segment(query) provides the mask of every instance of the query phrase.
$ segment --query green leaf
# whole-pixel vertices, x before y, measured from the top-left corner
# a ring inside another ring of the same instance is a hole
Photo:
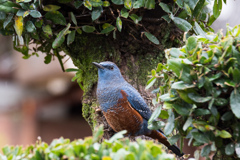
[[[205,146],[204,146],[201,151],[201,156],[204,157],[209,157],[209,156],[211,149],[211,145],[210,144]]]
[[[100,17],[102,12],[103,12],[103,11],[102,7],[97,7],[93,8],[92,14],[91,19],[92,17],[92,21],[94,21]]]
[[[112,0],[113,3],[117,5],[121,5],[124,4],[124,0]]]
[[[68,72],[78,72],[80,70],[77,68],[69,68],[64,71]]]
[[[58,33],[57,37],[52,44],[52,48],[54,49],[60,47],[58,46],[62,46],[61,45],[64,41],[65,40],[65,36],[67,33],[71,25],[70,23],[69,23],[66,28],[65,28],[60,32]]]
[[[83,3],[84,2],[80,0],[76,0],[76,2],[75,0],[73,4],[76,9],[78,9]]]
[[[197,34],[206,38],[206,34],[195,20],[194,24],[193,29],[195,32]]]
[[[187,84],[182,81],[178,81],[178,82],[173,83],[171,87],[173,89],[182,90],[186,90],[187,89],[196,87],[196,85],[192,84]]]
[[[170,17],[174,22],[176,26],[185,32],[188,32],[192,27],[192,25],[187,21],[181,18],[177,17],[174,17],[171,13]]]
[[[237,157],[240,158],[240,143],[239,142],[235,144],[235,149]]]
[[[67,41],[67,45],[70,45],[73,41],[74,43],[76,31],[74,30],[72,31],[70,31],[72,32],[68,34]]]
[[[148,32],[144,32],[145,36],[153,43],[157,45],[161,44],[159,42],[159,41],[155,36]]]
[[[47,64],[49,64],[50,63],[52,59],[52,55],[51,54],[47,54],[45,57],[44,63]]]
[[[168,5],[162,2],[159,3],[159,4],[163,10],[167,13],[171,13],[170,9],[169,9]]]
[[[170,144],[173,145],[181,138],[181,135],[177,134],[178,135],[175,135],[171,137],[168,139]]]
[[[190,74],[190,69],[193,67],[190,67],[190,65],[182,63],[183,61],[182,59],[178,58],[167,59],[167,63],[169,67],[169,69],[171,69],[174,73],[175,74],[176,74],[178,78],[186,83],[192,84],[193,79]]]
[[[138,9],[139,8],[144,7],[145,1],[146,0],[138,0],[134,2],[133,7],[134,9]]]
[[[190,55],[192,52],[197,46],[198,45],[196,37],[192,36],[187,39],[186,48],[189,53],[190,51]]]
[[[165,15],[160,18],[162,18],[168,23],[172,22],[171,21],[171,18],[170,20],[169,15]]]
[[[42,17],[41,13],[38,11],[34,10],[30,10],[29,14],[34,18],[38,18]]]
[[[185,132],[188,128],[189,127],[191,126],[193,119],[192,121],[192,117],[189,116],[185,123],[184,124],[183,129]]]
[[[222,0],[215,0],[214,3],[213,10],[213,14],[215,18],[218,18],[221,12],[222,8]]]
[[[19,37],[22,35],[23,29],[23,24],[24,26],[23,21],[23,17],[21,16],[15,18],[15,23],[14,27],[16,32]]]
[[[90,4],[91,3],[93,7],[101,7],[103,2],[101,1],[103,0],[90,0]]]
[[[115,27],[109,24],[106,28],[101,31],[102,34],[107,34],[114,30],[115,28]]]
[[[103,136],[104,132],[103,129],[103,125],[101,125],[96,129],[94,130],[93,137],[93,142],[97,142],[99,140],[101,140],[99,139]]]
[[[91,33],[95,31],[95,27],[94,26],[90,26],[86,25],[84,26],[82,26],[82,30],[87,33]]]
[[[51,12],[47,12],[45,16],[46,19],[50,20],[55,24],[66,25],[66,21],[64,16],[58,11],[49,11]]]
[[[222,130],[219,136],[222,138],[231,138],[232,136],[230,133],[225,130]]]
[[[240,73],[239,69],[235,68],[233,70],[232,76],[233,74],[233,81],[236,83],[240,83]]]
[[[6,13],[0,11],[0,20],[4,20],[6,17]]]
[[[163,119],[168,119],[169,117],[168,112],[165,110],[161,110],[161,112],[158,118]]]
[[[163,101],[169,102],[170,101],[174,101],[179,97],[171,96],[170,95],[168,92],[167,94],[161,95],[159,98]]]
[[[197,116],[199,116],[211,114],[209,110],[208,109],[198,108],[196,110],[195,108],[194,114]]]
[[[109,7],[110,5],[109,1],[103,1],[103,2],[102,6],[105,7]]]
[[[26,26],[26,30],[31,33],[35,31],[36,29],[36,28],[32,22],[33,21],[27,21]]]
[[[153,113],[152,114],[149,120],[148,121],[149,125],[151,123],[156,119],[157,119],[161,112],[161,107],[157,107]]]
[[[174,121],[175,117],[173,112],[170,110],[169,109],[170,112],[168,120],[165,126],[164,131],[165,135],[168,135],[173,131],[174,127]]]
[[[194,139],[198,142],[203,143],[209,143],[209,140],[207,136],[206,135],[199,132],[193,132],[192,135]]]
[[[124,130],[122,131],[121,131],[113,135],[109,140],[110,143],[114,143],[115,141],[119,139],[124,138],[124,134],[128,133],[126,132],[128,131]]]
[[[193,15],[197,20],[199,16],[200,15],[203,8],[205,4],[205,0],[199,0],[195,8],[194,7]]]
[[[172,104],[172,106],[171,107],[175,109],[177,113],[184,116],[188,116],[190,112],[191,108],[191,107],[186,105],[182,106],[177,104]]]
[[[150,9],[154,9],[155,7],[155,0],[146,0],[145,4],[145,8]]]
[[[121,17],[128,18],[129,14],[127,9],[126,8],[122,8],[121,11]]]
[[[49,25],[45,25],[47,26],[43,26],[42,29],[44,33],[45,36],[49,38],[51,38],[53,34],[52,31],[51,26]]]
[[[124,0],[124,6],[125,8],[130,10],[132,7],[132,0]]]
[[[9,23],[10,23],[13,18],[13,14],[9,14],[7,18],[6,19],[3,24],[3,28],[5,29]]]
[[[75,15],[74,16],[73,12],[70,12],[72,22],[77,26],[77,21]]]
[[[5,4],[1,4],[0,7],[0,11],[8,14],[9,13],[16,13],[18,10],[12,7],[6,6],[3,5]],[[6,1],[6,3],[7,3],[7,2]]]
[[[226,145],[225,150],[226,155],[232,155],[234,153],[235,149],[235,144],[234,143],[230,143]]]
[[[45,5],[43,9],[43,10],[47,12],[50,11],[56,11],[60,9],[62,7],[55,5]]]
[[[116,20],[116,25],[119,31],[120,33],[122,29],[122,22],[120,17],[119,16]]]
[[[200,103],[204,103],[209,101],[213,98],[209,96],[207,97],[202,97],[196,93],[190,93],[189,92],[188,97],[195,102]]]
[[[140,22],[142,19],[142,17],[140,16],[135,15],[137,14],[131,14],[129,17],[133,20],[135,24],[139,24],[137,23]]]
[[[222,121],[227,121],[232,119],[233,117],[233,115],[231,111],[227,111],[229,112],[224,113],[221,118]]]
[[[236,89],[234,90],[233,90],[230,96],[230,103],[231,109],[234,114],[237,118],[240,118],[240,95],[238,90]]]

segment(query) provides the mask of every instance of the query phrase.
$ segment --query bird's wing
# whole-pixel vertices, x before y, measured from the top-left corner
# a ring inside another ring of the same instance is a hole
[[[128,88],[123,87],[125,88],[121,90],[126,94],[127,98],[127,99],[131,105],[144,119],[149,120],[151,116],[152,113],[150,109],[147,105],[143,98],[142,99],[141,95],[133,88],[126,87]]]

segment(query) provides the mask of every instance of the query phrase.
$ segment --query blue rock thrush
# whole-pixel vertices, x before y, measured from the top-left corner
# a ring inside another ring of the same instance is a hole
[[[152,130],[148,129],[148,121],[150,118],[152,113],[150,109],[147,105],[144,100],[136,89],[131,86],[122,76],[120,71],[116,64],[106,61],[108,62],[103,62],[99,63],[93,62],[93,63],[98,69],[98,75],[97,98],[99,103],[102,111],[107,121],[116,133],[123,130],[127,130],[127,134],[130,136],[136,136],[143,135],[148,136],[154,139],[156,139],[167,147],[180,157],[184,155],[183,154],[178,147],[174,145],[170,145],[166,137],[163,132],[164,131],[158,130]]]

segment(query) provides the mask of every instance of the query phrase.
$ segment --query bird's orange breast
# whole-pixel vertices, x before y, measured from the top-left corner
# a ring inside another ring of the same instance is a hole
[[[127,130],[128,133],[127,134],[133,135],[140,129],[143,122],[143,118],[142,117],[131,105],[128,101],[127,98],[127,94],[123,91],[121,89],[122,98],[119,99],[117,104],[109,109],[108,108],[107,112],[103,112],[104,115],[107,121],[114,131],[118,132],[122,130]]]

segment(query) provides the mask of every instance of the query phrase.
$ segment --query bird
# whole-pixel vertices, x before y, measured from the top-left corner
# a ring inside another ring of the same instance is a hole
[[[174,153],[181,158],[185,154],[175,145],[171,145],[162,130],[152,130],[148,129],[148,121],[151,117],[152,113],[150,109],[138,91],[124,79],[119,69],[115,63],[108,61],[98,63],[96,62],[92,62],[98,69],[97,99],[98,103],[100,104],[100,108],[102,112],[108,123],[115,132],[126,130],[128,136],[137,136],[144,135],[156,139],[163,144]]]

